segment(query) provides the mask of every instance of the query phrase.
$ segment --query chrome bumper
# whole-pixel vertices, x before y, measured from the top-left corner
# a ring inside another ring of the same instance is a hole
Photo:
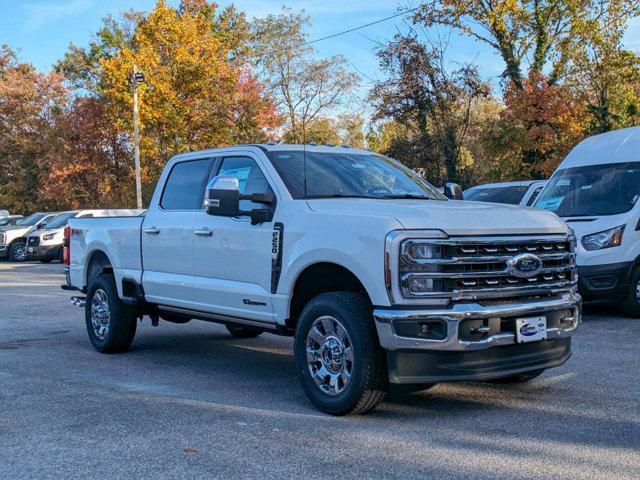
[[[498,346],[516,344],[516,338],[513,333],[505,332],[496,333],[480,340],[468,341],[459,338],[459,325],[462,320],[505,318],[518,318],[562,310],[571,310],[573,317],[563,322],[567,328],[547,328],[547,340],[570,337],[574,334],[581,320],[581,296],[576,293],[568,293],[552,299],[536,300],[488,306],[484,306],[478,303],[459,303],[448,309],[400,310],[377,308],[373,313],[381,346],[387,350],[430,350],[453,351],[470,351],[486,349]],[[446,337],[441,340],[399,336],[395,333],[394,324],[397,320],[417,322],[439,320],[445,322],[447,329]]]

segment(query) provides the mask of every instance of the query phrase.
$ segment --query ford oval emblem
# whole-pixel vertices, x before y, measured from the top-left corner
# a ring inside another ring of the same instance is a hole
[[[527,253],[523,254],[517,255],[507,260],[507,268],[509,273],[514,276],[521,278],[527,278],[535,276],[542,270],[543,264],[542,260],[538,256]]]
[[[520,334],[524,336],[532,336],[536,334],[538,330],[537,329],[534,325],[530,324],[524,324],[520,329]]]

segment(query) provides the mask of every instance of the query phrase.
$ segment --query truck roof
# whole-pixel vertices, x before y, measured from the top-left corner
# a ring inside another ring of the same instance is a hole
[[[636,126],[592,136],[587,138],[576,145],[558,167],[558,170],[590,165],[632,162],[640,161],[640,126]]]
[[[215,148],[196,151],[176,155],[172,159],[179,159],[202,156],[204,154],[222,154],[228,151],[232,151],[243,148],[260,150],[264,152],[275,151],[301,151],[331,153],[373,154],[371,150],[352,148],[348,146],[320,145],[314,143],[302,144],[280,144],[268,143],[266,144],[246,144]]]

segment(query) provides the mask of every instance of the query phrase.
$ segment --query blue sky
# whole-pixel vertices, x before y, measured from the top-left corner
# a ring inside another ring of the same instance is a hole
[[[0,0],[0,43],[5,43],[20,51],[21,58],[32,63],[41,70],[49,70],[54,62],[64,54],[69,44],[86,45],[101,23],[101,19],[109,13],[115,14],[128,9],[147,10],[153,7],[155,0]],[[277,12],[283,3],[297,10],[303,9],[313,19],[313,25],[309,33],[311,39],[319,38],[395,14],[400,6],[405,7],[413,5],[411,0],[294,0],[286,2],[263,0],[240,0],[233,2],[218,0],[219,5],[234,3],[238,8],[246,12],[249,18],[258,17]],[[314,44],[320,56],[330,56],[340,53],[347,57],[353,69],[358,71],[363,77],[361,90],[367,90],[371,80],[381,76],[373,50],[377,42],[384,42],[400,30],[407,29],[403,19],[399,17],[358,31]],[[487,47],[471,39],[453,34],[446,54],[449,61],[459,63],[472,62],[479,66],[482,77],[495,83],[503,67],[501,60]],[[629,49],[640,50],[640,20],[634,19],[630,24],[625,43]],[[170,4],[177,5],[180,0],[168,0]]]

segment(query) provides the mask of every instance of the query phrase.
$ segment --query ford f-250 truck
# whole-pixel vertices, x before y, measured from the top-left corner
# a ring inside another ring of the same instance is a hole
[[[565,223],[552,213],[521,207],[448,200],[429,184],[396,161],[368,151],[316,145],[247,145],[178,155],[168,162],[146,213],[138,217],[71,219],[65,256],[68,265],[66,289],[78,290],[87,295],[72,298],[77,305],[84,305],[86,325],[92,345],[101,352],[126,352],[135,336],[137,320],[148,315],[156,326],[160,319],[181,324],[196,318],[225,324],[232,335],[246,339],[266,332],[294,336],[294,359],[302,387],[312,402],[323,411],[336,414],[365,412],[381,402],[390,383],[424,385],[456,381],[523,382],[562,364],[571,356],[571,337],[581,321],[581,298],[576,292],[575,239]]]

